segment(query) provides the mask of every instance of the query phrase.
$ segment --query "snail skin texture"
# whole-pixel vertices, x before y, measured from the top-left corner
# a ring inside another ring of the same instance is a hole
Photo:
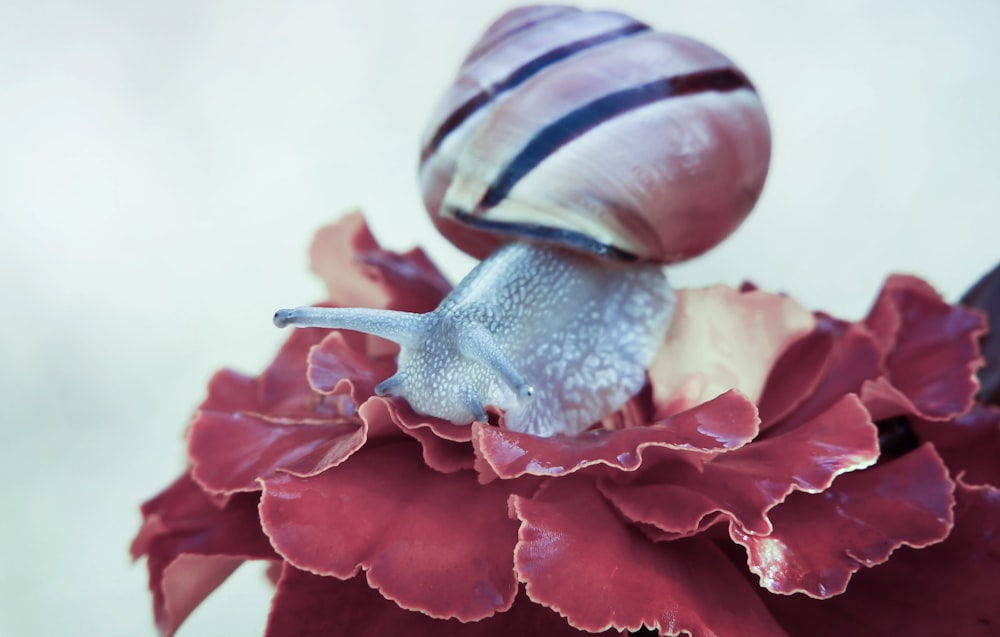
[[[748,79],[724,56],[700,42],[656,31],[620,13],[581,11],[567,7],[534,6],[513,10],[494,23],[470,53],[433,116],[422,146],[420,173],[424,202],[437,228],[458,247],[483,260],[432,313],[416,314],[388,310],[304,307],[276,312],[275,324],[357,330],[386,338],[401,345],[397,372],[375,389],[380,394],[405,398],[415,411],[461,424],[486,421],[488,405],[503,410],[506,428],[545,436],[580,433],[615,411],[646,384],[647,373],[669,326],[675,302],[663,266],[699,255],[727,237],[749,213],[762,190],[770,155],[770,131],[760,100]]]

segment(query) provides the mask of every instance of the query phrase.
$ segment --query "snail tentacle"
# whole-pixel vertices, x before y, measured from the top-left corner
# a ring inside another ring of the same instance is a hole
[[[403,378],[400,374],[394,374],[377,385],[374,389],[375,394],[379,396],[386,396],[393,395],[399,388],[403,386],[405,382]]]
[[[466,403],[473,417],[473,422],[481,423],[485,423],[489,420],[484,406],[477,396],[470,393],[466,397]]]
[[[423,341],[427,328],[427,322],[424,315],[391,310],[347,308],[298,307],[291,309],[280,309],[275,313],[273,321],[276,326],[313,327],[341,329],[363,332],[384,338],[405,347],[417,347]]]
[[[478,362],[494,370],[500,378],[524,400],[532,398],[535,391],[533,386],[526,381],[524,377],[499,347],[491,332],[480,323],[470,323],[459,333],[458,350],[466,359]]]

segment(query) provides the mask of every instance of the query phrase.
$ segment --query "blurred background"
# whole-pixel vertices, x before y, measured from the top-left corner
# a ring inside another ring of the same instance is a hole
[[[134,636],[155,635],[144,566],[130,564],[126,549],[140,521],[137,506],[171,481],[183,468],[182,431],[211,374],[223,365],[254,373],[265,366],[285,335],[270,324],[273,309],[320,300],[322,286],[308,274],[306,250],[314,230],[354,207],[363,207],[380,242],[398,250],[421,244],[454,281],[473,263],[435,235],[421,208],[415,177],[418,141],[425,120],[468,47],[509,2],[392,2],[241,0],[0,0],[0,286],[5,318],[0,336],[0,477],[4,481],[0,535],[0,636],[71,635]],[[997,262],[1000,189],[1000,87],[994,78],[1000,53],[1000,4],[991,0],[842,2],[609,0],[585,6],[625,11],[660,28],[702,38],[734,58],[753,79],[770,112],[775,142],[770,180],[758,208],[738,233],[710,254],[673,270],[678,287],[753,280],[766,289],[789,292],[807,306],[854,319],[863,315],[887,273],[901,271],[922,275],[952,300]],[[243,567],[189,619],[180,636],[261,634],[271,594],[259,568]]]

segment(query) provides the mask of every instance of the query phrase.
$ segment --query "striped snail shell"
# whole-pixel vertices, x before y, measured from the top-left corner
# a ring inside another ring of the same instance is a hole
[[[760,100],[748,78],[719,52],[690,38],[659,32],[621,13],[538,6],[513,10],[499,19],[472,50],[432,117],[422,143],[420,174],[425,204],[439,230],[460,248],[481,259],[513,235],[553,241],[613,256],[671,263],[697,256],[725,239],[747,216],[761,193],[769,164],[770,128]]]
[[[506,428],[545,436],[580,433],[615,411],[641,390],[673,315],[674,296],[662,266],[698,255],[724,239],[747,215],[761,192],[769,161],[770,129],[751,82],[721,54],[691,39],[656,32],[627,16],[608,12],[584,12],[566,7],[530,7],[511,11],[494,24],[472,50],[432,120],[422,146],[421,179],[425,203],[438,229],[463,250],[484,259],[434,311],[424,314],[357,308],[296,308],[276,312],[275,324],[358,330],[399,343],[398,371],[379,385],[375,392],[406,399],[415,411],[461,424],[487,421],[489,405],[502,411]]]

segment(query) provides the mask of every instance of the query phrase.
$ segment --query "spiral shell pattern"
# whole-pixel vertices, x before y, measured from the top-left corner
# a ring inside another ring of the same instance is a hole
[[[675,263],[702,253],[729,236],[753,208],[763,188],[770,156],[770,130],[760,99],[748,78],[718,51],[688,38],[654,31],[647,25],[620,13],[537,5],[510,11],[491,26],[466,58],[455,81],[438,106],[423,139],[420,172],[425,204],[439,230],[462,250],[481,258],[513,236],[550,241],[613,258]]]

